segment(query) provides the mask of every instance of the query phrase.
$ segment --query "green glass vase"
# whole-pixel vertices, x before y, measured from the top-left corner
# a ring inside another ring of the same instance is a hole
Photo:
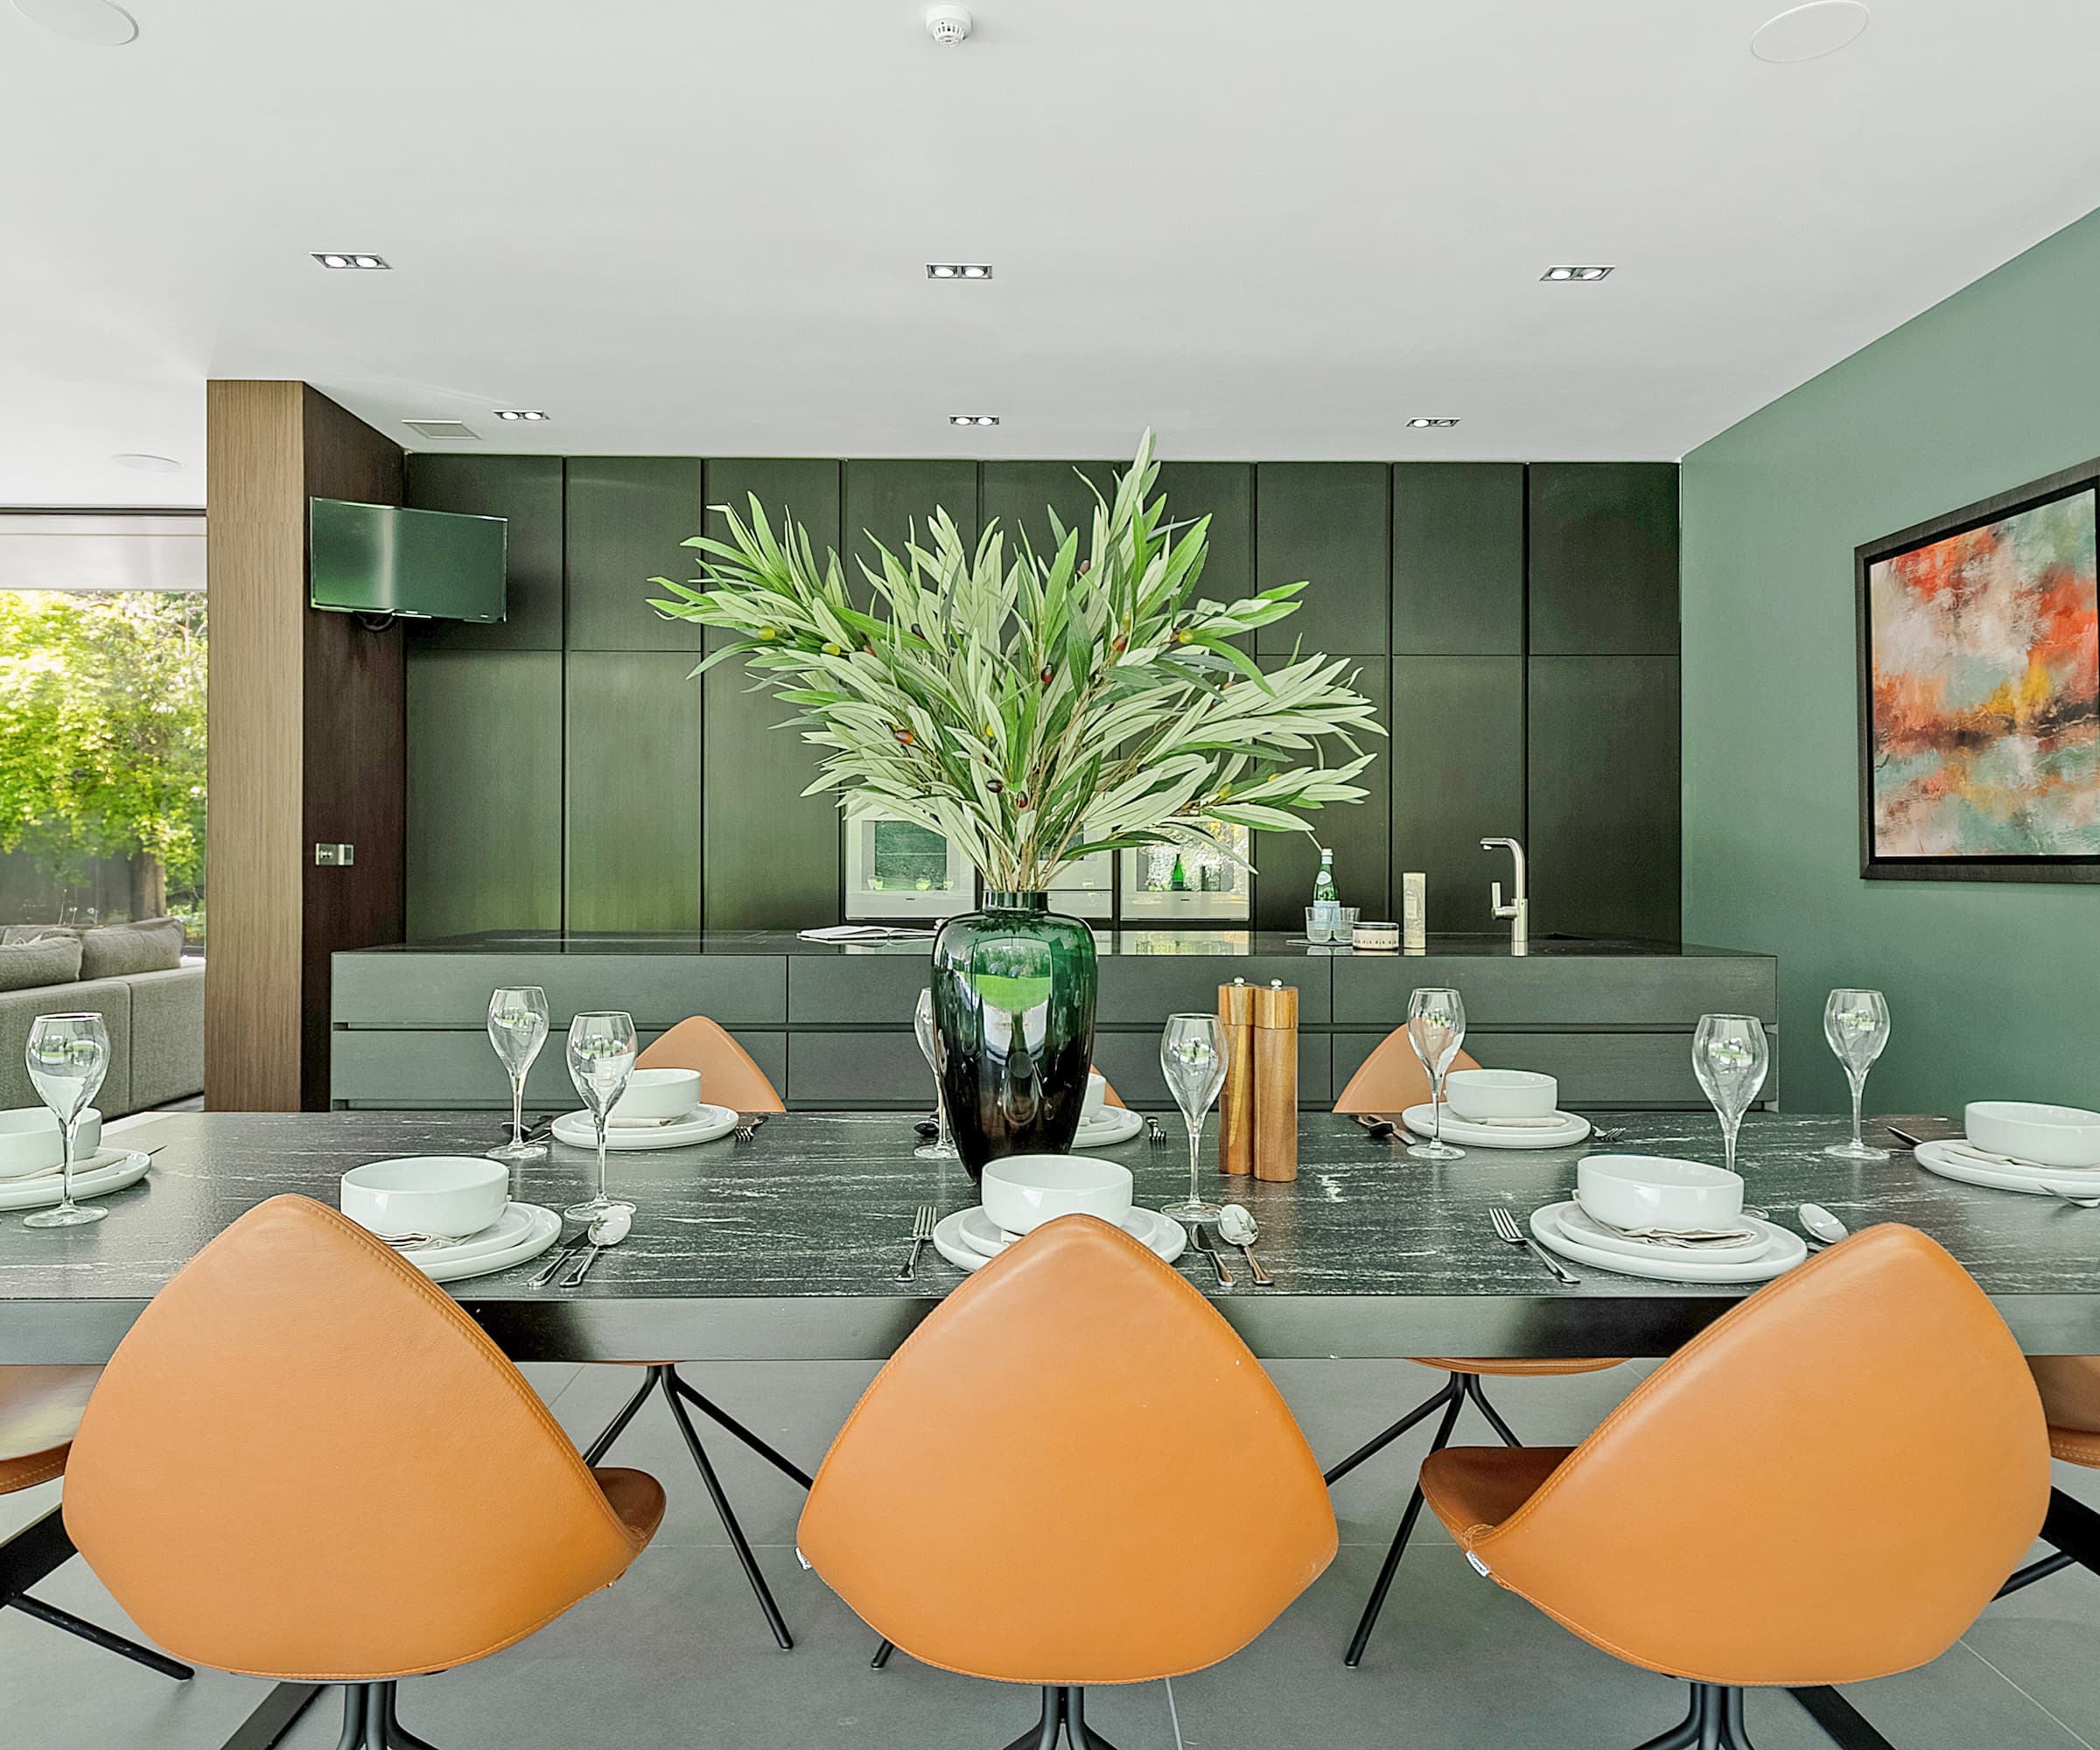
[[[983,909],[951,919],[941,928],[932,952],[932,996],[942,1055],[941,1083],[956,1148],[973,1182],[989,1161],[1011,1154],[1068,1152],[1081,1120],[1091,1065],[1098,974],[1093,934],[1085,922],[1049,911],[1046,894],[990,892]]]

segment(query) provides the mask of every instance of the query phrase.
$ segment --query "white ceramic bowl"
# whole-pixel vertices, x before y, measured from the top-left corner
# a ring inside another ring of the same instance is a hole
[[[1098,1072],[1089,1072],[1082,1109],[1082,1122],[1093,1122],[1099,1118],[1105,1104],[1107,1085],[1105,1077]]]
[[[1558,1106],[1558,1082],[1552,1076],[1530,1072],[1480,1068],[1452,1071],[1446,1078],[1446,1096],[1452,1111],[1462,1119],[1540,1118],[1551,1116]]]
[[[1118,1227],[1132,1208],[1133,1180],[1130,1170],[1117,1163],[1084,1156],[1038,1154],[1008,1156],[986,1165],[980,1181],[981,1200],[987,1214],[998,1227],[1011,1233],[1025,1234],[1050,1221],[1072,1214],[1092,1214]]]
[[[610,1113],[612,1120],[652,1120],[681,1117],[692,1111],[701,1102],[701,1073],[690,1068],[640,1068],[633,1071],[626,1088]]]
[[[48,1109],[41,1106],[0,1111],[0,1180],[26,1176],[58,1167],[62,1164],[62,1136],[57,1119]],[[76,1159],[86,1159],[101,1148],[101,1113],[91,1107],[82,1113],[76,1134]]]
[[[341,1176],[340,1196],[341,1212],[365,1228],[385,1236],[409,1234],[464,1236],[481,1232],[501,1217],[508,1199],[509,1173],[508,1166],[484,1157],[402,1157],[360,1166]]]
[[[1966,1138],[1982,1149],[2046,1166],[2068,1167],[2100,1166],[2100,1112],[2053,1104],[2017,1102],[1971,1102],[1964,1109]]]
[[[1743,1182],[1740,1175],[1707,1164],[1669,1158],[1605,1154],[1586,1157],[1577,1166],[1578,1199],[1584,1211],[1608,1225],[1632,1229],[1653,1228],[1669,1231],[1726,1228],[1740,1222],[1743,1202]]]

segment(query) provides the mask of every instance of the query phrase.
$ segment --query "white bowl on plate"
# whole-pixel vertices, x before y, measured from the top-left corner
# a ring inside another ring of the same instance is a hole
[[[1552,1116],[1558,1107],[1557,1079],[1542,1074],[1512,1070],[1480,1068],[1452,1071],[1445,1080],[1446,1100],[1453,1113],[1463,1119],[1480,1121],[1516,1118],[1544,1118]]]
[[[47,1108],[40,1106],[0,1111],[0,1179],[11,1179],[36,1174],[62,1166],[63,1138],[57,1118]],[[101,1148],[101,1112],[91,1107],[82,1113],[76,1132],[75,1159],[86,1160]]]
[[[1082,1123],[1091,1123],[1099,1121],[1105,1104],[1107,1084],[1105,1077],[1098,1072],[1089,1071],[1082,1107]]]
[[[633,1070],[626,1088],[610,1111],[609,1121],[633,1120],[648,1121],[682,1117],[693,1111],[701,1102],[701,1073],[692,1069],[663,1068]]]
[[[1968,1140],[1984,1151],[2053,1167],[2100,1166],[2100,1112],[2048,1103],[1994,1101],[1970,1102],[1964,1109],[1964,1130]]]
[[[1066,1214],[1087,1214],[1119,1227],[1132,1208],[1133,1180],[1129,1169],[1116,1163],[1085,1156],[1032,1154],[1004,1157],[985,1166],[980,1183],[981,1200],[987,1214],[1004,1230],[1020,1235]]]
[[[387,1236],[410,1233],[463,1237],[481,1232],[500,1218],[508,1201],[509,1170],[505,1164],[481,1157],[402,1157],[360,1166],[341,1175],[340,1195],[341,1212],[368,1230]]]
[[[1722,1230],[1740,1224],[1743,1201],[1743,1180],[1738,1174],[1708,1164],[1670,1158],[1606,1154],[1588,1156],[1577,1166],[1578,1201],[1585,1213],[1609,1226],[1633,1230],[1653,1228],[1667,1231]]]

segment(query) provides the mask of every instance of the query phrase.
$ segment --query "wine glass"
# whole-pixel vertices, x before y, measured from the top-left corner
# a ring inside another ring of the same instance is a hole
[[[919,1144],[914,1150],[915,1157],[930,1159],[958,1159],[959,1152],[951,1139],[939,1060],[940,1043],[935,1024],[931,989],[920,991],[914,1016],[914,1030],[920,1047],[934,1075],[936,1105],[937,1135],[934,1140]]]
[[[1411,1144],[1406,1151],[1412,1158],[1439,1160],[1463,1158],[1465,1151],[1442,1142],[1441,1132],[1446,1075],[1463,1041],[1466,1023],[1462,998],[1455,989],[1426,986],[1412,991],[1406,1026],[1411,1045],[1431,1077],[1432,1098],[1432,1138],[1429,1142]]]
[[[596,1194],[590,1200],[570,1206],[564,1210],[564,1218],[586,1223],[616,1209],[633,1213],[634,1204],[608,1198],[606,1187],[607,1124],[610,1111],[626,1089],[635,1063],[637,1043],[632,1018],[625,1012],[578,1013],[572,1021],[568,1038],[567,1058],[570,1076],[595,1124],[597,1151]]]
[[[486,1026],[491,1043],[509,1075],[513,1097],[513,1137],[508,1143],[488,1151],[490,1158],[510,1163],[537,1161],[547,1157],[545,1144],[525,1142],[522,1118],[522,1096],[528,1072],[540,1052],[549,1032],[549,1010],[544,990],[537,986],[497,988],[491,998]]]
[[[1216,1013],[1180,1013],[1168,1017],[1160,1047],[1161,1066],[1167,1085],[1186,1120],[1189,1135],[1190,1186],[1186,1202],[1167,1206],[1160,1213],[1183,1222],[1215,1222],[1221,1208],[1201,1198],[1199,1175],[1200,1140],[1205,1116],[1223,1085],[1228,1068],[1227,1045],[1222,1026]]]
[[[1837,989],[1827,998],[1824,1023],[1826,1040],[1845,1070],[1852,1094],[1852,1135],[1849,1142],[1826,1148],[1826,1156],[1855,1162],[1877,1162],[1890,1159],[1890,1151],[1865,1144],[1861,1133],[1862,1096],[1868,1072],[1885,1047],[1890,1032],[1890,1018],[1884,994],[1873,990]]]
[[[1735,1171],[1737,1139],[1743,1116],[1762,1088],[1768,1064],[1768,1046],[1762,1024],[1754,1017],[1710,1013],[1699,1018],[1691,1051],[1696,1076],[1719,1118],[1724,1139],[1726,1167]]]
[[[77,1206],[72,1199],[72,1177],[79,1120],[102,1085],[108,1066],[109,1045],[103,1018],[96,1012],[42,1016],[34,1021],[25,1046],[25,1068],[37,1093],[57,1118],[62,1135],[61,1199],[57,1206],[25,1215],[23,1225],[33,1228],[73,1227],[101,1222],[108,1213],[104,1206]]]

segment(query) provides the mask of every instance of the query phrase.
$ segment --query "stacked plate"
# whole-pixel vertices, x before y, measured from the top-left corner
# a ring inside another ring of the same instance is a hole
[[[1442,1138],[1462,1147],[1521,1150],[1557,1149],[1575,1145],[1588,1138],[1591,1125],[1582,1117],[1557,1110],[1558,1083],[1552,1076],[1533,1072],[1477,1068],[1451,1072],[1446,1078]],[[1425,1138],[1437,1133],[1435,1107],[1427,1102],[1408,1109],[1402,1119],[1410,1131]]]
[[[999,1227],[979,1205],[949,1214],[934,1226],[932,1242],[944,1258],[966,1271],[975,1271],[1023,1236]],[[1122,1229],[1170,1264],[1178,1258],[1186,1246],[1186,1233],[1175,1221],[1154,1212],[1133,1206],[1121,1221]]]
[[[1187,1243],[1185,1231],[1172,1219],[1131,1206],[1132,1176],[1120,1164],[1080,1156],[1020,1155],[993,1161],[985,1167],[980,1185],[984,1205],[954,1212],[934,1226],[931,1242],[944,1258],[967,1272],[978,1270],[1028,1231],[1065,1214],[1085,1214],[1115,1222],[1167,1263],[1179,1257]]]
[[[147,1175],[151,1162],[144,1152],[103,1148],[75,1162],[71,1191],[76,1202],[104,1195],[137,1183]],[[61,1172],[55,1166],[38,1172],[0,1178],[0,1211],[55,1206],[62,1200]]]
[[[54,1206],[61,1200],[62,1133],[54,1114],[42,1106],[0,1111],[0,1211]],[[150,1163],[144,1153],[102,1146],[102,1115],[92,1107],[82,1112],[76,1129],[73,1194],[77,1201],[105,1194],[135,1184],[145,1175]]]
[[[2067,1194],[2100,1196],[2100,1113],[2081,1109],[2033,1102],[1986,1102],[1969,1103],[1964,1111],[1964,1138],[1918,1144],[1914,1152],[1919,1165],[1942,1177],[1970,1184],[2040,1195]]]
[[[1742,1210],[1742,1179],[1732,1172],[1699,1162],[1629,1155],[1598,1155],[1578,1164],[1578,1199],[1547,1205],[1530,1216],[1531,1235],[1542,1246],[1595,1269],[1665,1281],[1718,1284],[1766,1281],[1802,1263],[1808,1250],[1801,1237]]]
[[[544,1253],[562,1232],[562,1217],[545,1208],[508,1200],[508,1168],[483,1157],[410,1157],[367,1164],[342,1175],[340,1196],[343,1214],[395,1246],[399,1254],[435,1281],[444,1282],[494,1274]]]
[[[1141,1113],[1121,1107],[1103,1105],[1097,1112],[1082,1118],[1073,1144],[1074,1148],[1086,1149],[1114,1146],[1139,1136],[1144,1129],[1144,1120]]]
[[[702,1102],[702,1078],[698,1071],[671,1067],[634,1069],[625,1089],[609,1114],[606,1136],[607,1150],[627,1152],[689,1147],[720,1138],[738,1126],[739,1115],[732,1109]],[[556,1118],[552,1124],[553,1138],[569,1146],[596,1150],[596,1124],[590,1112],[578,1110]]]

